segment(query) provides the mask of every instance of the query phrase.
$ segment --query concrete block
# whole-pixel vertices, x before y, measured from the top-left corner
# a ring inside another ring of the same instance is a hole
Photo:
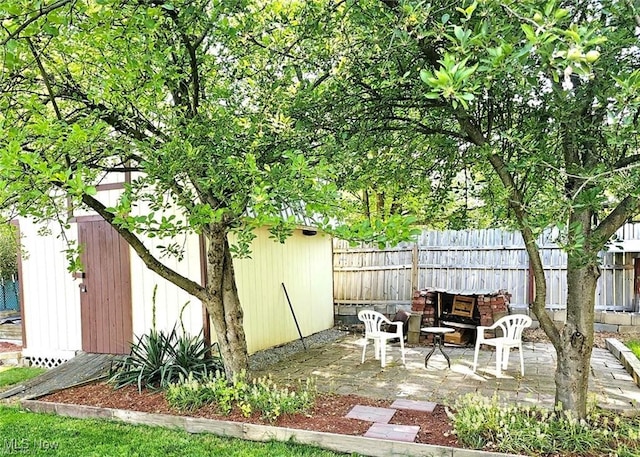
[[[371,307],[374,310],[378,312],[386,315],[387,313],[387,306],[385,305],[375,305]]]
[[[358,307],[354,305],[339,305],[338,315],[343,316],[356,316],[358,311]]]
[[[530,311],[527,305],[510,305],[509,308],[511,314],[523,314],[528,316],[530,315]]]
[[[630,373],[633,378],[636,385],[640,386],[640,361],[632,353],[631,356],[627,357],[625,366]]]
[[[419,334],[420,332],[422,317],[420,314],[415,314],[415,313],[410,316],[408,324],[408,331],[411,332],[416,332]]]
[[[419,344],[420,336],[420,332],[408,331],[407,336],[407,344],[415,345]]]
[[[614,312],[602,312],[602,318],[601,322],[605,324],[626,325],[628,326],[631,325],[631,317],[630,313]]]
[[[638,326],[640,326],[640,313],[630,313],[631,315],[631,325]]]
[[[618,326],[616,325],[611,324],[595,323],[594,325],[594,329],[595,331],[604,332],[618,332]]]
[[[640,325],[633,325],[629,326],[621,325],[619,326],[618,327],[618,332],[623,334],[630,333],[640,333]]]
[[[559,322],[565,323],[566,322],[567,314],[566,310],[552,310],[550,312],[554,321]]]
[[[595,311],[594,316],[594,322],[603,323],[603,318],[602,316],[603,312],[601,311]]]
[[[618,340],[614,338],[606,338],[605,342],[607,349],[619,360],[621,356],[621,352],[623,352],[627,349],[625,345]]]

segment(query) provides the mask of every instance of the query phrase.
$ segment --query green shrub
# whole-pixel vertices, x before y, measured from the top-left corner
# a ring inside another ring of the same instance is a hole
[[[158,331],[153,329],[147,334],[142,335],[132,347],[130,354],[114,364],[110,377],[110,381],[117,389],[129,385],[136,385],[139,391],[145,388],[153,389],[164,388],[183,377],[191,376],[197,379],[205,378],[210,374],[223,369],[222,358],[211,355],[217,347],[217,343],[210,346],[205,343],[202,332],[197,337],[192,337],[185,333],[179,336],[175,327],[170,332]]]
[[[587,420],[577,420],[569,412],[558,409],[551,411],[535,407],[499,406],[497,396],[489,400],[480,396],[471,394],[459,398],[454,406],[455,411],[453,415],[454,429],[461,443],[472,448],[495,450],[501,452],[534,455],[557,454],[586,455],[605,455],[609,453],[619,455],[637,455],[640,450],[640,419],[623,419],[614,413],[590,407]]]
[[[177,383],[173,383],[167,388],[166,397],[171,406],[180,410],[192,411],[208,404],[214,404],[219,412],[226,415],[230,413],[236,405],[244,416],[248,417],[255,412],[260,412],[262,418],[272,422],[276,420],[281,415],[302,412],[310,408],[315,401],[316,391],[314,383],[310,380],[299,384],[297,389],[279,388],[270,377],[258,378],[248,382],[245,373],[240,373],[229,382],[220,372],[205,379],[199,380],[191,376],[182,379]]]

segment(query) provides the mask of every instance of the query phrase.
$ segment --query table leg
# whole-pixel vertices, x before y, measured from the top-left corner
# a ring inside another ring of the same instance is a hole
[[[442,335],[439,339],[439,347],[440,351],[448,362],[448,367],[451,368],[450,364],[450,360],[449,356],[445,353],[442,347]]]
[[[425,368],[427,367],[428,361],[431,356],[432,356],[436,349],[436,343],[435,338],[437,338],[437,335],[434,335],[434,339],[432,348],[430,352],[426,355],[424,365],[425,363]]]
[[[427,367],[428,361],[435,351],[437,346],[447,361],[449,369],[450,367],[450,360],[449,356],[445,353],[442,347],[442,335],[438,334],[434,334],[433,346],[430,352],[426,355],[425,360],[425,368]]]

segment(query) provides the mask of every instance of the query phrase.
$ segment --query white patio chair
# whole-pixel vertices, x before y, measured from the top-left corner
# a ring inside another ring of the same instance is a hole
[[[366,349],[369,339],[373,340],[374,344],[374,355],[376,360],[380,359],[383,369],[386,365],[386,349],[387,341],[398,338],[400,342],[402,361],[405,365],[404,341],[403,322],[399,321],[392,322],[382,314],[378,312],[370,310],[363,310],[358,313],[358,317],[364,324],[365,328],[364,343],[362,355],[362,363],[364,363]],[[395,332],[386,332],[381,329],[382,324],[394,324],[395,328]]]
[[[522,350],[522,333],[524,329],[532,324],[532,319],[528,316],[520,314],[506,316],[498,320],[491,326],[478,326],[475,347],[473,371],[476,372],[479,349],[481,344],[493,346],[496,348],[496,377],[501,376],[501,368],[505,370],[507,369],[509,354],[511,348],[518,348],[520,355],[520,359],[521,375],[524,376],[524,366]],[[502,336],[493,338],[485,338],[485,330],[494,330],[498,328],[502,330]]]

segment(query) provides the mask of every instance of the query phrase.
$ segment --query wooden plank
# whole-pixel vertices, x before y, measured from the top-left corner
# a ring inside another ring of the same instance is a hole
[[[184,429],[186,426],[186,418],[183,416],[178,416],[140,412],[138,411],[113,409],[113,418],[131,424],[140,424],[173,428],[180,428]]]
[[[61,415],[72,414],[77,418],[79,413],[85,418],[98,418],[111,417],[116,420],[134,424],[179,428],[191,433],[211,433],[222,436],[262,442],[275,440],[305,444],[343,453],[355,453],[377,457],[423,456],[442,457],[477,457],[488,455],[484,452],[463,449],[362,437],[293,429],[263,425],[193,418],[119,410],[96,411],[103,408],[94,408],[79,406],[72,408],[60,408],[56,405],[55,412]],[[24,401],[22,404],[25,409],[36,412],[51,412],[51,404],[39,401]],[[492,453],[494,457],[507,456],[507,454]]]

